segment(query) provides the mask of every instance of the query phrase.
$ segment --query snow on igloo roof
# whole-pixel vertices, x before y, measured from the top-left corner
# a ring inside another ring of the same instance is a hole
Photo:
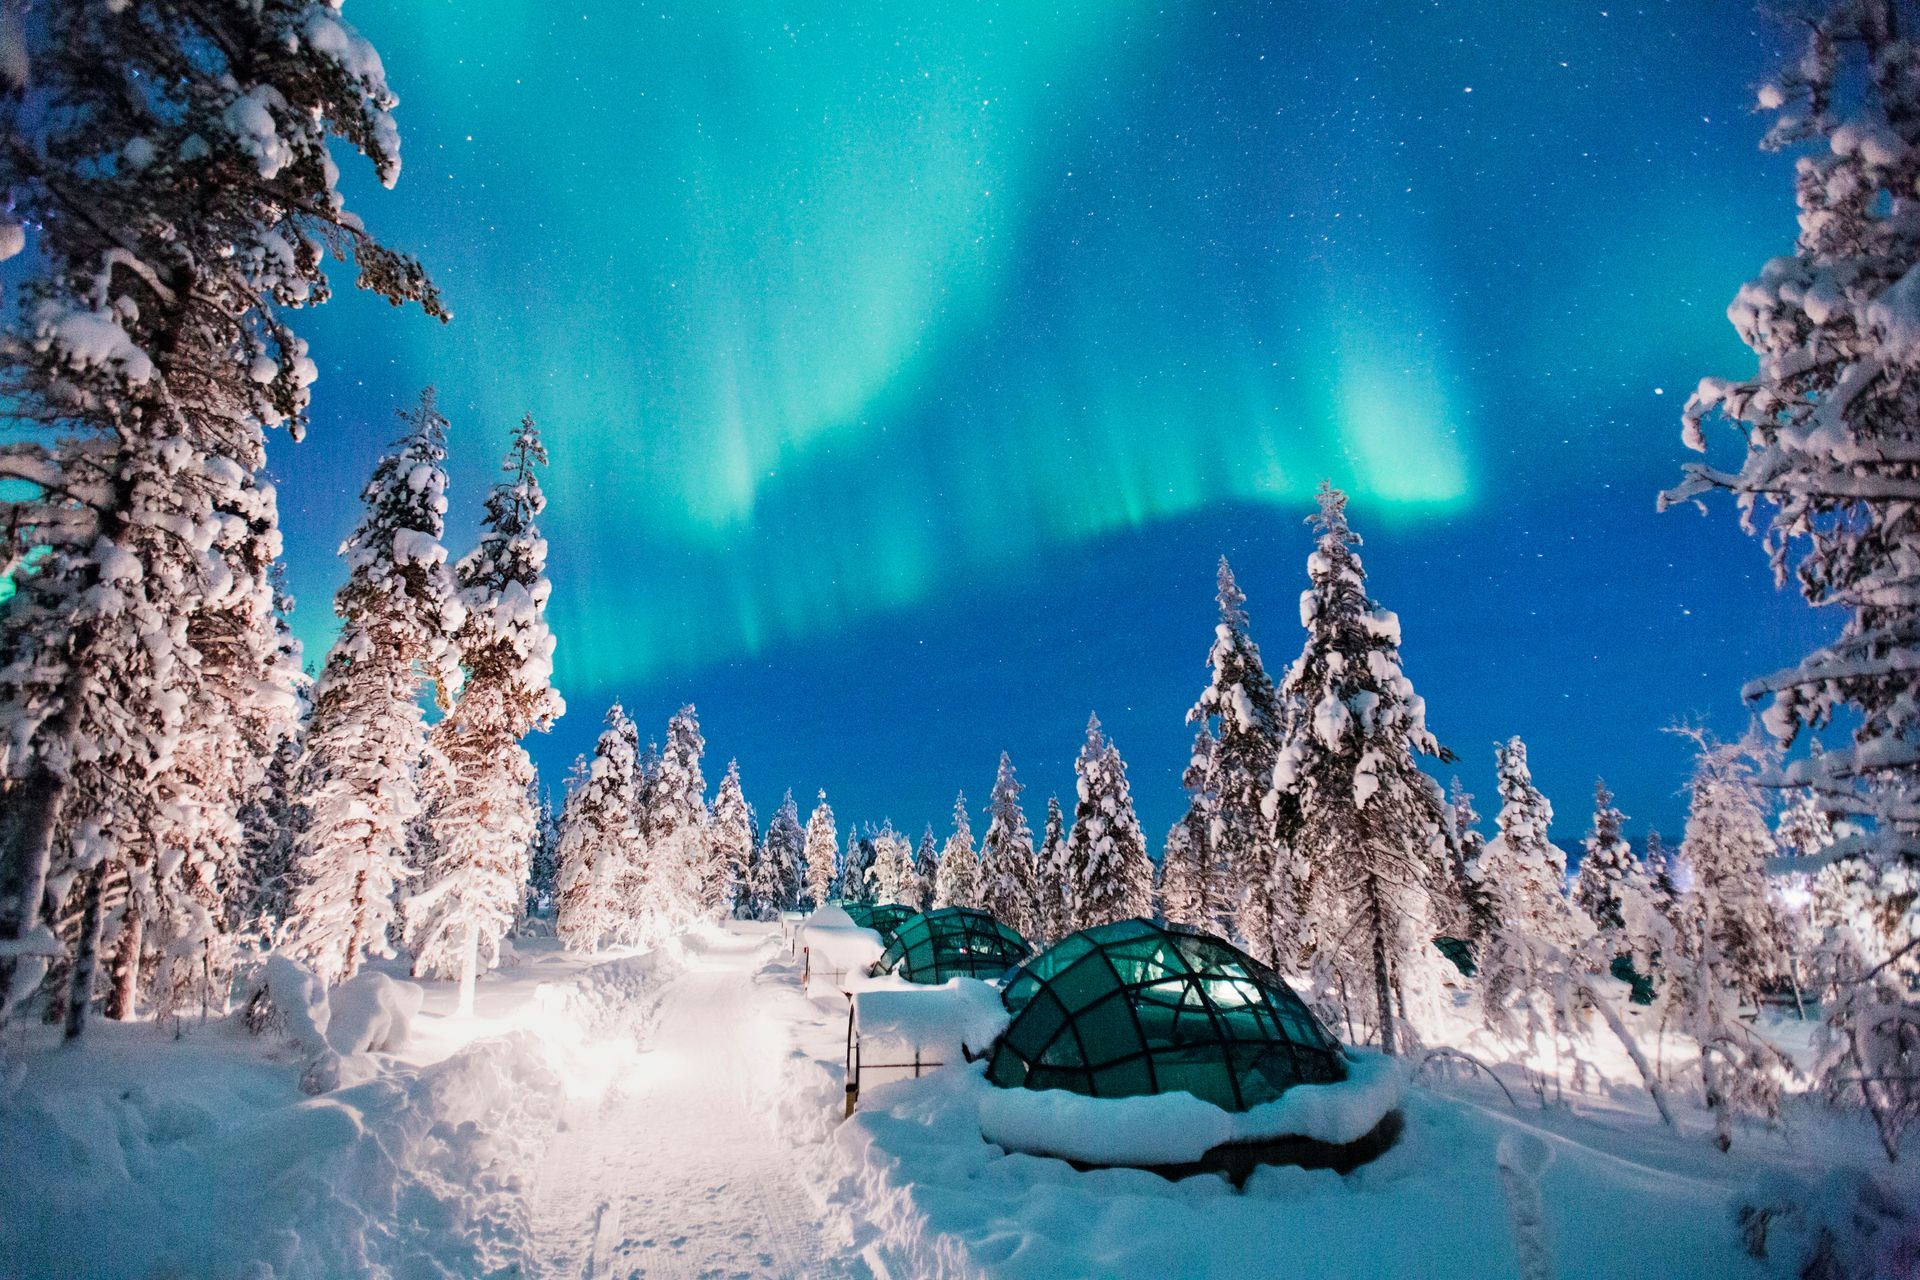
[[[1003,1088],[1062,1089],[1094,1097],[1127,1097],[1184,1091],[1232,1112],[1275,1100],[1294,1084],[1339,1082],[1347,1077],[1347,1064],[1338,1044],[1279,975],[1221,939],[1192,930],[1133,919],[1079,931],[1030,961],[1010,983],[1002,997],[1013,1017],[989,1064],[988,1079]]]
[[[982,910],[960,907],[947,907],[916,915],[900,925],[877,968],[912,982],[941,983],[955,977],[995,978],[1031,955],[1033,947],[1021,935]]]

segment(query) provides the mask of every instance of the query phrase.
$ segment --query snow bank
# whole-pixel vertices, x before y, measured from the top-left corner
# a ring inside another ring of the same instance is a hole
[[[874,1061],[911,1060],[916,1052],[923,1061],[960,1062],[966,1049],[978,1053],[988,1047],[1007,1025],[1008,1016],[997,989],[975,978],[961,977],[937,986],[918,984],[857,990],[853,994],[854,1016],[863,1056]]]
[[[1823,1223],[1843,1216],[1826,1208],[1802,1221],[1773,1208],[1766,1259],[1750,1256],[1734,1211],[1742,1205],[1787,1206],[1808,1197],[1742,1194],[1757,1168],[1788,1169],[1809,1186],[1875,1149],[1867,1126],[1808,1104],[1787,1131],[1743,1134],[1734,1158],[1723,1155],[1701,1136],[1707,1120],[1696,1110],[1681,1116],[1696,1132],[1672,1133],[1659,1121],[1625,1058],[1585,1063],[1593,1087],[1542,1109],[1522,1090],[1518,1108],[1478,1074],[1444,1093],[1409,1084],[1400,1093],[1405,1127],[1393,1148],[1348,1174],[1283,1165],[1256,1169],[1238,1193],[1218,1174],[1172,1181],[1135,1167],[1077,1170],[1063,1160],[1008,1150],[982,1139],[984,1105],[1008,1093],[988,1085],[978,1064],[940,1071],[914,1083],[863,1090],[858,1111],[843,1122],[840,1084],[845,1012],[841,999],[802,999],[797,963],[780,960],[765,966],[761,977],[790,1051],[770,1056],[780,1069],[763,1108],[787,1140],[799,1142],[823,1216],[875,1275],[1036,1280],[1092,1275],[1114,1280],[1241,1280],[1296,1273],[1332,1280],[1480,1280],[1521,1275],[1521,1246],[1546,1252],[1555,1280],[1787,1279]],[[1532,1155],[1540,1228],[1517,1247],[1500,1161],[1501,1148]],[[1879,1172],[1893,1204],[1920,1205],[1920,1168],[1906,1164]],[[1302,1092],[1292,1106],[1319,1113],[1288,1118],[1336,1137],[1363,1116],[1332,1114]],[[1358,1083],[1367,1089],[1372,1055],[1355,1055]],[[1497,1070],[1517,1081],[1519,1068],[1489,1051]],[[1874,1236],[1875,1249],[1899,1237],[1887,1226]],[[1881,1201],[1857,1198],[1884,1219]]]
[[[817,909],[801,928],[800,943],[808,952],[808,994],[851,990],[861,985],[868,969],[883,956],[887,947],[878,932],[858,926],[844,910],[838,907],[829,906]]]
[[[1195,1162],[1216,1146],[1295,1136],[1335,1145],[1351,1143],[1370,1133],[1401,1100],[1404,1079],[1398,1064],[1376,1053],[1352,1053],[1349,1080],[1335,1084],[1295,1085],[1274,1101],[1235,1114],[1186,1092],[1123,1098],[1093,1098],[1063,1090],[989,1089],[979,1103],[981,1131],[986,1140],[1011,1150],[1107,1165],[1171,1165]]]
[[[413,1018],[420,1012],[425,991],[414,983],[397,981],[380,971],[366,971],[338,987],[329,996],[330,1017],[326,1029],[326,1040],[336,1052],[347,1055],[375,1052],[399,1052],[408,1046]]]
[[[421,1066],[385,1054],[403,1042],[420,1005],[420,988],[374,972],[334,991],[332,1000],[306,986],[298,965],[270,965],[266,979],[289,1036],[251,1036],[235,1018],[172,1041],[149,1024],[96,1024],[84,1050],[62,1049],[53,1031],[24,1047],[0,1082],[0,1145],[15,1176],[0,1214],[0,1270],[11,1276],[185,1276],[266,1280],[363,1275],[429,1278],[533,1273],[527,1206],[528,1179],[556,1132],[582,1064],[614,1059],[645,999],[677,965],[672,953],[653,953],[575,969],[571,978],[519,989],[519,1026],[455,1048],[441,1059]],[[301,1093],[301,1071],[317,1047],[370,1077],[313,1098]],[[503,999],[512,981],[485,984]]]

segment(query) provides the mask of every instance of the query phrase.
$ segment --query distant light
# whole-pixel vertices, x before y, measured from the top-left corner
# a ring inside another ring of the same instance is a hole
[[[1653,393],[1657,396],[1664,395],[1664,387],[1655,387]]]

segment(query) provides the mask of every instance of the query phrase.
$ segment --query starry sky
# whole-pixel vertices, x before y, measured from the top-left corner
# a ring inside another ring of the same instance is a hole
[[[1683,716],[1740,731],[1739,686],[1835,626],[1779,592],[1728,508],[1654,514],[1655,493],[1679,474],[1678,412],[1696,379],[1752,367],[1723,316],[1726,300],[1794,233],[1789,159],[1760,153],[1751,93],[1784,41],[1741,0],[1237,3],[1214,8],[1123,0],[869,0],[826,6],[779,0],[354,0],[346,14],[382,51],[397,92],[406,169],[390,194],[349,163],[348,196],[377,233],[425,259],[457,315],[448,327],[347,292],[304,322],[322,371],[308,441],[273,445],[299,630],[316,664],[331,634],[337,547],[398,408],[431,381],[453,421],[453,543],[465,546],[513,422],[530,410],[547,435],[557,675],[571,713],[531,748],[554,784],[617,696],[652,734],[684,700],[699,705],[715,779],[734,755],[764,820],[786,790],[826,789],[842,820],[945,825],[956,788],[983,807],[1000,749],[1014,753],[1036,821],[1051,790],[1068,797],[1084,720],[1096,710],[1130,763],[1136,801],[1154,844],[1185,803],[1178,785],[1214,622],[1214,560],[1231,557],[1270,667],[1297,653],[1310,495],[1323,475],[1350,490],[1375,594],[1403,617],[1407,670],[1490,820],[1494,738],[1522,734],[1567,844],[1584,830],[1595,774],[1611,783],[1635,830],[1679,831],[1686,752],[1662,727]]]

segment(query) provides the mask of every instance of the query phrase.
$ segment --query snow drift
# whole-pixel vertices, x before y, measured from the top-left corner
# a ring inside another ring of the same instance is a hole
[[[1214,1147],[1294,1136],[1335,1146],[1353,1143],[1371,1132],[1401,1101],[1404,1079],[1398,1063],[1375,1053],[1354,1052],[1349,1055],[1349,1079],[1340,1083],[1294,1085],[1276,1100],[1234,1113],[1185,1092],[1118,1098],[1095,1098],[1067,1091],[988,1088],[979,1105],[981,1131],[986,1140],[1006,1149],[1103,1165],[1166,1166],[1196,1162]]]
[[[21,1171],[0,1214],[0,1256],[9,1275],[182,1276],[260,1280],[342,1276],[468,1277],[529,1271],[526,1179],[557,1127],[577,1061],[614,1034],[673,966],[671,956],[648,954],[597,964],[535,994],[522,1024],[457,1047],[445,1058],[424,1064],[393,1057],[420,1005],[420,988],[374,973],[327,994],[307,988],[296,965],[269,975],[288,1035],[255,1038],[233,1019],[169,1043],[150,1024],[100,1025],[88,1050],[68,1053],[50,1039],[18,1056],[0,1083],[0,1148]],[[365,1065],[372,1077],[314,1097],[302,1093],[302,1076],[318,1052]]]

